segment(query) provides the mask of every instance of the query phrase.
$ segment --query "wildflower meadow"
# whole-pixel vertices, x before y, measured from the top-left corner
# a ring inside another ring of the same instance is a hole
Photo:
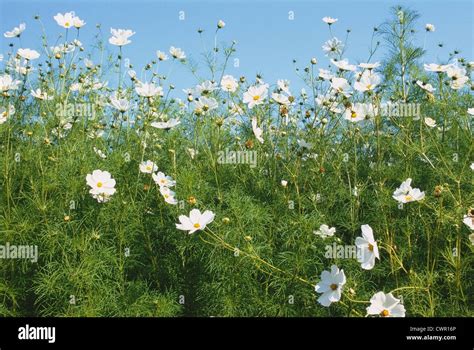
[[[314,19],[314,26],[327,37],[324,42],[311,41],[315,56],[286,63],[293,68],[293,76],[269,81],[264,67],[255,67],[253,75],[238,75],[228,72],[239,52],[240,42],[220,40],[235,27],[223,17],[186,34],[204,43],[202,52],[190,52],[179,44],[163,48],[158,35],[149,45],[149,62],[139,66],[129,59],[138,33],[128,24],[105,29],[67,6],[50,18],[26,12],[3,36],[0,70],[0,315],[88,317],[150,316],[401,317],[473,316],[474,209],[473,76],[474,62],[462,52],[441,48],[436,59],[426,60],[427,51],[417,38],[428,41],[440,31],[436,23],[421,23],[419,11],[400,6],[386,9],[385,18],[376,19],[363,61],[351,58],[351,34],[331,12]],[[173,79],[177,70],[195,82],[188,86],[178,86]],[[24,36],[36,38],[36,46],[23,45]],[[82,41],[84,33],[95,36],[93,41]]]

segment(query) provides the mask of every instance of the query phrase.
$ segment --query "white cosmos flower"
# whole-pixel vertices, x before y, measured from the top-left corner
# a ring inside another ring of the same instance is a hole
[[[153,162],[151,160],[147,160],[140,163],[139,168],[140,172],[144,173],[148,173],[151,174],[157,171],[158,170],[158,166]]]
[[[287,187],[288,181],[284,180],[281,180],[281,186],[283,187]]]
[[[446,71],[447,76],[451,79],[450,87],[455,90],[460,89],[466,84],[469,79],[466,75],[466,70],[463,68],[458,67],[453,65],[449,66]]]
[[[23,58],[27,60],[33,60],[39,58],[40,56],[39,52],[35,51],[37,50],[19,48],[17,54]]]
[[[226,24],[223,20],[219,20],[217,24],[217,28],[220,29],[224,28]]]
[[[157,50],[156,53],[157,58],[161,61],[165,61],[169,59],[169,58],[166,53],[159,50]]]
[[[209,80],[207,80],[203,82],[195,87],[194,92],[201,95],[207,95],[219,88],[218,87],[217,83],[213,82]]]
[[[326,80],[329,80],[333,78],[335,76],[328,70],[319,68],[319,78]]]
[[[331,63],[333,64],[341,70],[350,71],[355,71],[357,66],[349,64],[349,62],[347,59],[337,60],[331,59]]]
[[[64,27],[62,28],[68,29],[74,26],[74,16],[75,18],[74,12],[68,12],[64,14],[59,13],[53,17],[59,26]]]
[[[111,31],[112,37],[109,38],[109,43],[116,46],[123,46],[128,44],[132,41],[128,39],[136,33],[131,30],[127,29],[117,29],[111,28]]]
[[[405,317],[405,310],[404,306],[400,303],[400,299],[395,298],[391,293],[386,294],[382,291],[372,295],[374,296],[370,299],[371,305],[367,307],[367,315],[378,315],[382,317]]]
[[[86,24],[86,22],[77,16],[76,15],[73,19],[73,26],[78,29],[80,29],[82,27]]]
[[[179,202],[177,200],[175,197],[175,192],[174,192],[167,187],[165,186],[160,186],[160,192],[163,197],[164,198],[166,203],[170,204],[175,205]]]
[[[19,85],[22,84],[20,80],[13,79],[9,74],[2,74],[4,75],[0,75],[0,91],[5,92],[10,90],[14,90],[18,89]]]
[[[161,187],[171,187],[175,186],[176,182],[170,176],[166,176],[163,172],[159,172],[155,174],[154,172],[152,175],[152,177],[155,183]]]
[[[335,37],[334,37],[323,44],[322,48],[326,55],[326,56],[333,57],[337,56],[341,54],[344,47],[344,44],[340,40]]]
[[[289,99],[289,96],[282,94],[276,93],[272,93],[272,99],[276,102],[281,105],[289,106],[291,103]]]
[[[360,67],[364,69],[366,69],[371,70],[379,67],[380,66],[380,62],[376,62],[372,63],[360,63],[359,66]]]
[[[92,69],[94,66],[94,65],[93,61],[87,58],[84,58],[84,64],[86,68]]]
[[[234,92],[237,90],[238,86],[238,84],[237,79],[236,79],[231,75],[224,75],[221,80],[221,87],[223,91],[230,92]]]
[[[244,113],[243,109],[236,103],[235,103],[231,101],[228,105],[229,113],[234,116],[241,115],[245,114]]]
[[[424,123],[428,126],[432,128],[436,127],[436,125],[437,125],[435,120],[429,117],[425,117],[424,119]]]
[[[31,90],[31,95],[36,98],[42,100],[52,100],[53,98],[53,96],[49,96],[46,92],[44,92],[39,88],[35,90]]]
[[[139,95],[143,97],[148,97],[163,96],[163,88],[152,83],[144,83],[140,82],[136,85],[135,89],[138,95]]]
[[[425,26],[425,30],[428,32],[434,32],[435,30],[435,26],[433,24],[427,23]]]
[[[474,216],[470,215],[464,215],[463,219],[463,223],[468,227],[469,227],[470,230],[474,230]]]
[[[334,91],[334,92],[342,94],[348,98],[351,94],[351,87],[347,80],[344,78],[336,77],[331,79],[331,87]]]
[[[9,38],[20,37],[23,32],[26,28],[26,24],[25,23],[21,23],[18,27],[14,27],[11,31],[7,31],[4,33],[4,37]]]
[[[89,193],[93,195],[94,198],[98,200],[98,202],[105,202],[109,200],[112,195],[116,192],[115,186],[116,182],[111,176],[111,174],[107,171],[98,170],[94,170],[91,174],[87,174],[86,179],[87,184],[91,187]]]
[[[110,100],[110,105],[119,111],[123,113],[124,113],[129,110],[132,106],[132,104],[128,99],[122,98],[116,93],[115,93],[111,95]]]
[[[374,107],[369,103],[360,103],[358,102],[353,105],[345,110],[344,115],[344,119],[354,122],[363,121],[361,120],[369,119],[375,115]]]
[[[64,54],[72,52],[75,50],[76,46],[72,44],[61,44],[63,45],[49,47],[52,54],[53,55],[64,53],[66,53]]]
[[[402,182],[402,183],[400,187],[395,190],[392,197],[400,203],[407,203],[421,200],[425,197],[425,193],[420,191],[420,189],[411,187],[411,182],[412,180],[413,179],[409,178]]]
[[[263,130],[259,127],[257,125],[257,119],[258,118],[254,117],[252,119],[252,128],[254,135],[258,141],[262,144],[264,143],[264,140],[262,136],[263,134]]]
[[[451,67],[451,65],[442,65],[434,63],[430,63],[432,64],[424,64],[424,68],[426,71],[433,72],[446,72],[449,67]]]
[[[377,85],[379,85],[381,81],[381,79],[379,75],[368,70],[363,72],[360,79],[360,80],[355,82],[354,84],[354,88],[359,91],[362,92],[373,91]]]
[[[321,106],[326,109],[328,109],[333,112],[336,113],[342,113],[342,109],[341,111],[338,106],[338,102],[336,100],[336,96],[330,93],[331,94],[322,95],[318,95],[315,99],[317,104]]]
[[[336,228],[334,227],[329,227],[329,226],[325,224],[321,224],[319,230],[313,232],[314,234],[319,236],[324,239],[328,237],[332,237],[336,231]]]
[[[196,101],[194,103],[194,107],[195,113],[200,114],[206,114],[206,113],[215,109],[218,108],[218,103],[216,99],[211,97],[210,98],[206,97],[201,97]]]
[[[171,46],[169,51],[171,55],[174,59],[184,60],[186,57],[184,51],[179,48],[177,48],[173,46]]]
[[[298,146],[302,148],[305,148],[309,150],[314,146],[310,143],[309,143],[302,139],[298,139],[297,142]]]
[[[471,163],[470,168],[470,169],[474,171],[474,163]]]
[[[175,225],[177,229],[185,231],[190,231],[187,233],[191,234],[199,230],[204,230],[207,225],[211,223],[214,219],[215,215],[212,211],[207,210],[202,213],[197,209],[192,209],[188,217],[184,215],[180,215],[179,218],[180,223]]]
[[[281,79],[277,81],[277,85],[279,90],[280,90],[289,96],[291,96],[292,95],[289,89],[290,82],[287,80]]]
[[[332,25],[334,23],[338,21],[338,19],[337,18],[327,17],[323,17],[322,20],[324,22],[328,24],[328,25]]]
[[[9,116],[13,115],[15,113],[15,109],[14,105],[9,104],[8,107],[9,108],[6,108],[2,106],[0,108],[0,125],[6,122]]]
[[[266,85],[260,85],[256,86],[250,86],[247,91],[243,94],[243,102],[247,104],[248,104],[248,108],[253,108],[254,106],[262,104],[268,93],[268,89]]]
[[[467,113],[474,116],[474,108],[468,108]]]
[[[423,81],[417,80],[416,83],[419,87],[426,91],[430,93],[432,93],[436,90],[431,84],[427,83],[425,84]]]
[[[356,237],[355,243],[358,249],[359,249],[358,262],[361,263],[361,267],[366,270],[370,270],[374,267],[375,263],[375,258],[380,259],[379,254],[377,243],[374,238],[372,228],[366,224],[361,226],[362,233],[362,237]]]
[[[323,294],[318,298],[318,302],[323,306],[328,307],[332,304],[331,303],[339,301],[341,297],[342,292],[342,288],[346,282],[346,277],[343,270],[339,270],[339,268],[335,265],[331,265],[331,271],[323,271],[321,274],[321,280],[315,287],[315,291]]]
[[[165,122],[161,121],[162,122],[152,122],[150,125],[153,127],[160,129],[170,129],[180,124],[181,123],[179,120],[172,118]]]

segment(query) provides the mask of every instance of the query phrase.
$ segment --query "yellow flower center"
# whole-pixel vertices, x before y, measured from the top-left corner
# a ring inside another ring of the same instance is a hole
[[[69,22],[65,22],[65,27],[69,27],[70,25],[70,23]]]
[[[165,193],[164,198],[168,199],[166,198],[169,198],[169,196],[170,195],[166,194]]]
[[[389,311],[385,309],[379,314],[383,317],[385,317],[389,316]]]
[[[97,185],[98,188],[100,188],[104,185],[103,184],[102,182],[98,182]]]
[[[374,248],[374,246],[373,245],[369,243],[368,248],[369,251],[373,252]]]
[[[147,167],[146,165],[146,170],[151,171],[152,169],[152,168],[149,164]]]
[[[351,111],[351,118],[356,118],[357,116],[356,112],[355,111]]]
[[[330,285],[331,290],[337,290],[338,286],[338,285],[333,283],[333,284]]]
[[[406,201],[410,201],[414,198],[410,195],[406,195],[405,198]]]
[[[192,226],[195,228],[200,228],[201,227],[199,223],[196,223]]]
[[[369,84],[365,87],[369,90],[373,87],[371,86],[373,85]]]
[[[205,111],[209,110],[209,107],[206,103],[203,107],[204,112]]]
[[[254,97],[253,95],[253,100],[256,101],[257,101],[261,98],[260,97],[259,95],[255,95]]]
[[[160,181],[163,185],[166,181],[164,179],[161,179]]]

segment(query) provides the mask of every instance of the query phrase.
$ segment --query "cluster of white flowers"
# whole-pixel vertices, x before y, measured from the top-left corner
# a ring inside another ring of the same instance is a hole
[[[74,27],[78,29],[79,29],[85,25],[86,23],[81,19],[77,16],[75,14],[73,11],[62,14],[60,13],[54,16],[54,18],[58,25],[66,29],[72,28]]]
[[[175,196],[175,192],[170,189],[171,187],[175,186],[176,182],[171,177],[166,175],[162,171],[158,172],[158,167],[155,163],[150,160],[140,162],[139,168],[140,172],[153,175],[151,176],[156,185],[158,185],[160,193],[163,197],[166,203],[173,205],[176,205],[178,202]]]
[[[445,73],[449,80],[450,86],[453,90],[458,90],[464,87],[469,80],[466,69],[455,64],[455,63],[443,65],[434,63],[429,64],[424,64],[424,69],[429,72],[434,72],[440,74]]]

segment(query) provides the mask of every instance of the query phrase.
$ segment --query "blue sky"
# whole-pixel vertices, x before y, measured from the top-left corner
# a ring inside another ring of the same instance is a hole
[[[130,45],[124,47],[124,57],[128,57],[138,71],[155,56],[155,50],[167,51],[171,45],[182,48],[190,58],[199,59],[203,47],[196,30],[202,27],[206,46],[213,47],[215,25],[220,18],[226,22],[226,28],[219,32],[218,42],[238,41],[236,56],[239,60],[239,67],[229,66],[228,73],[237,77],[243,75],[251,78],[258,72],[262,73],[266,81],[272,83],[281,78],[289,79],[297,88],[302,86],[294,73],[292,59],[296,59],[302,68],[311,57],[316,57],[322,63],[317,67],[324,67],[327,63],[320,46],[330,37],[327,26],[320,19],[326,15],[340,19],[333,27],[333,35],[343,40],[347,28],[351,30],[346,56],[352,62],[365,61],[368,56],[372,29],[386,19],[390,7],[397,4],[407,5],[420,12],[418,40],[422,47],[425,38],[424,23],[433,23],[437,30],[427,36],[425,48],[429,51],[425,60],[431,62],[446,60],[450,51],[459,49],[468,60],[473,60],[474,7],[472,0],[430,1],[390,1],[386,0],[344,1],[270,1],[262,0],[220,1],[182,0],[166,1],[98,0],[92,1],[0,0],[0,29],[2,33],[13,28],[23,21],[27,23],[27,30],[22,37],[22,46],[40,49],[40,26],[32,17],[40,14],[51,42],[65,30],[56,25],[53,16],[59,12],[76,11],[74,12],[88,23],[81,31],[80,39],[87,46],[97,32],[95,23],[101,23],[104,39],[108,40],[110,27],[132,29],[136,32]],[[195,78],[184,67],[174,66],[169,80],[180,89],[196,84]],[[7,53],[9,40],[2,36],[1,52]],[[169,60],[163,67],[162,74],[167,73],[171,64]],[[185,21],[179,19],[179,11],[185,11]],[[294,15],[294,20],[289,19],[290,10]],[[445,45],[441,50],[437,45],[441,42]],[[118,48],[110,46],[112,53]]]

